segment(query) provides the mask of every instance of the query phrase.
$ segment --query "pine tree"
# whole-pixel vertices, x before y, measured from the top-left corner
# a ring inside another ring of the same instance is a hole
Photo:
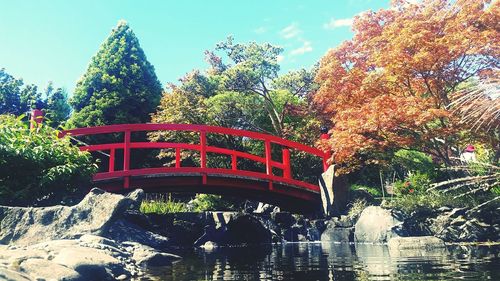
[[[142,123],[150,121],[150,114],[155,111],[161,96],[162,88],[152,65],[148,62],[136,36],[125,21],[120,21],[92,59],[86,72],[78,82],[73,96],[70,100],[70,104],[75,110],[69,122],[70,126],[78,127],[125,123]]]

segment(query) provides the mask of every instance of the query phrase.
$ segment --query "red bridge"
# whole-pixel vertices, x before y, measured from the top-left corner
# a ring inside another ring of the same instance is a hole
[[[270,135],[249,131],[202,125],[172,124],[122,124],[97,127],[81,128],[64,131],[61,136],[68,135],[75,137],[95,135],[121,136],[122,142],[104,143],[80,146],[81,150],[93,152],[98,151],[109,156],[107,171],[101,171],[94,175],[93,180],[95,186],[114,192],[126,192],[134,188],[141,188],[148,192],[190,192],[235,195],[276,204],[288,209],[297,209],[304,210],[318,207],[320,200],[320,187],[315,184],[293,177],[290,161],[290,154],[292,150],[313,155],[323,162],[323,168],[326,169],[327,154],[318,149]],[[175,165],[168,167],[131,168],[131,151],[137,149],[175,149]],[[264,143],[264,155],[257,155],[221,147],[207,145],[207,134],[227,135],[241,137],[246,140],[256,140]],[[184,143],[137,141],[132,141],[132,133],[153,131],[182,131],[189,132],[199,135],[199,142],[194,144]],[[182,167],[181,162],[181,150],[198,151],[200,156],[199,167]],[[217,168],[207,167],[207,153],[226,156],[231,161],[231,168]],[[265,164],[265,173],[239,169],[237,162],[242,159]],[[276,161],[272,159],[272,145],[281,147],[282,160]],[[281,170],[280,176],[273,173],[273,168]],[[100,168],[106,167],[104,162]],[[116,164],[118,160],[124,162]],[[120,169],[115,168],[120,165]]]

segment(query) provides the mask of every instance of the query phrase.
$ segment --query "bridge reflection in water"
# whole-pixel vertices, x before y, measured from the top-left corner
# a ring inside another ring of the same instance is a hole
[[[319,149],[270,135],[250,131],[203,125],[179,124],[121,124],[104,126],[73,129],[61,132],[61,136],[69,135],[76,137],[99,135],[115,136],[119,134],[123,135],[121,142],[102,143],[80,146],[81,151],[99,151],[109,153],[109,161],[107,165],[107,171],[97,173],[93,179],[95,186],[114,192],[127,192],[131,189],[141,188],[148,192],[185,192],[208,193],[240,196],[278,205],[286,209],[306,211],[316,209],[320,200],[320,186],[294,177],[291,170],[290,155],[291,151],[297,151],[317,157],[322,161],[324,170],[328,167],[326,163],[328,155]],[[169,167],[131,168],[131,151],[137,149],[175,149],[175,166]],[[207,134],[229,135],[264,142],[264,156],[226,148],[208,145],[207,140]],[[189,143],[157,142],[145,141],[132,141],[132,132],[154,132],[156,131],[181,131],[194,133],[199,135],[199,142],[195,144]],[[207,153],[230,156],[231,162],[231,169],[207,167]],[[200,155],[200,162],[198,167],[181,167],[181,152],[184,150],[198,151]],[[240,169],[237,162],[242,159],[265,164],[265,172],[257,172]],[[272,157],[272,145],[278,145],[282,149],[281,153],[282,157],[281,161],[275,161]],[[118,151],[122,155],[123,165],[118,169],[116,163]],[[273,168],[283,171],[278,175],[273,172]]]

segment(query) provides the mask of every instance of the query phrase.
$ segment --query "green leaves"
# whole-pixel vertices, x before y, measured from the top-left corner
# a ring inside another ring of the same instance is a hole
[[[97,168],[92,161],[89,153],[81,152],[77,147],[72,145],[69,138],[58,138],[57,131],[43,124],[35,129],[29,129],[27,124],[11,115],[0,115],[0,205],[16,205],[23,206],[56,204],[62,201],[86,192],[90,186],[90,178]]]

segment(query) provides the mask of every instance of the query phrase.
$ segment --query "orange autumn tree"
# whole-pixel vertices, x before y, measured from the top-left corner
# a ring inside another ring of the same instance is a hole
[[[461,83],[469,79],[491,74],[499,65],[500,14],[499,1],[463,0],[452,1],[440,0],[428,0],[415,3],[400,0],[392,2],[390,9],[364,13],[354,19],[353,29],[355,33],[354,38],[329,51],[322,59],[316,80],[321,86],[314,96],[315,104],[327,119],[331,120],[331,139],[321,144],[333,152],[332,160],[339,165],[339,173],[347,173],[364,164],[382,162],[384,157],[399,148],[412,148],[431,154],[435,159],[445,163],[450,163],[451,149],[459,136],[459,127],[456,119],[447,108],[451,97]]]

